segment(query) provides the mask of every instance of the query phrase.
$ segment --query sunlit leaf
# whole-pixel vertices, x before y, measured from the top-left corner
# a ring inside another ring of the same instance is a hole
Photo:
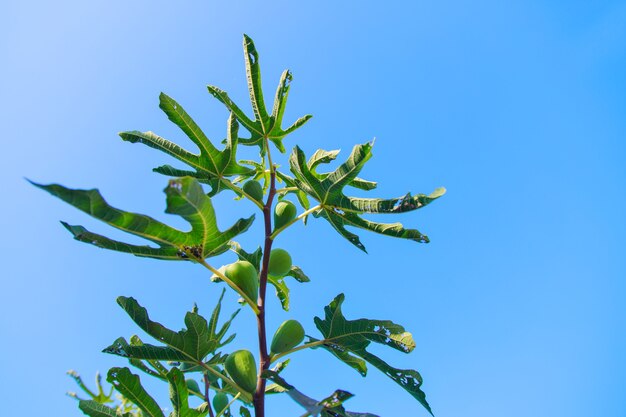
[[[103,404],[111,403],[114,401],[112,397],[113,395],[113,387],[108,393],[105,393],[102,384],[102,378],[99,372],[97,372],[95,380],[96,384],[96,392],[92,391],[83,381],[80,375],[74,370],[67,371],[67,373],[75,382],[84,393],[88,395],[90,399],[98,403]],[[75,393],[69,393],[67,394],[80,400],[82,399]]]
[[[173,368],[167,373],[167,378],[170,388],[170,400],[173,406],[173,411],[169,417],[201,417],[207,415],[208,410],[201,411],[198,409],[190,408],[188,403],[189,391],[186,384],[184,374],[177,368]]]
[[[146,417],[165,417],[162,410],[156,402],[145,390],[141,384],[139,376],[132,374],[128,368],[119,368],[115,367],[110,369],[106,380],[113,385],[117,391],[134,404],[141,410]]]
[[[185,324],[187,328],[176,332],[150,319],[147,310],[143,307],[132,297],[118,297],[117,302],[138,326],[148,334],[166,346],[156,346],[147,344],[135,345],[130,345],[122,338],[117,339],[112,345],[106,348],[104,352],[124,357],[136,359],[180,361],[203,361],[206,356],[215,352],[222,342],[220,335],[213,332],[214,328],[209,326],[209,322],[196,312],[187,312],[185,316]],[[212,320],[212,326],[217,322]],[[226,323],[229,325],[232,318]]]
[[[191,171],[178,169],[167,165],[155,168],[156,172],[170,176],[191,176],[211,186],[211,195],[215,195],[224,188],[224,183],[231,176],[249,174],[251,170],[240,165],[236,159],[236,151],[238,140],[238,123],[235,115],[231,113],[228,122],[225,148],[221,151],[217,149],[186,111],[174,99],[161,92],[160,99],[160,107],[171,121],[178,126],[199,149],[199,154],[192,153],[152,132],[128,131],[120,133],[120,137],[125,141],[133,143],[142,143],[148,146],[159,150],[179,160],[194,169]]]
[[[166,213],[181,215],[191,226],[191,231],[184,232],[145,215],[128,212],[115,208],[108,204],[97,190],[74,190],[55,184],[47,185],[33,184],[92,216],[118,229],[153,242],[159,247],[134,245],[114,240],[91,232],[80,226],[72,226],[66,223],[62,223],[74,236],[77,240],[104,248],[140,256],[166,260],[188,260],[203,259],[221,254],[228,249],[228,244],[232,238],[246,231],[254,220],[254,216],[239,220],[227,230],[222,232],[218,228],[215,213],[210,198],[206,196],[197,180],[189,177],[170,180],[165,190],[167,197]]]
[[[315,325],[322,334],[321,346],[364,376],[367,372],[366,362],[376,367],[403,388],[417,400],[432,414],[431,410],[424,393],[421,389],[422,378],[416,370],[406,370],[394,368],[378,357],[366,350],[372,342],[385,345],[405,353],[411,352],[415,347],[415,343],[410,333],[405,331],[404,327],[387,320],[371,320],[367,319],[347,320],[342,313],[341,307],[345,297],[341,293],[324,309],[325,313],[324,319],[315,316]]]
[[[428,237],[416,230],[404,228],[401,223],[380,223],[362,218],[361,214],[394,214],[406,212],[421,208],[443,195],[446,189],[440,188],[429,195],[420,194],[414,196],[407,194],[401,198],[385,199],[349,197],[344,194],[344,187],[349,186],[365,189],[374,189],[375,183],[359,179],[357,175],[371,156],[371,142],[354,147],[348,159],[335,170],[328,173],[318,173],[316,169],[320,163],[328,163],[336,157],[337,151],[319,151],[307,162],[304,152],[296,145],[290,157],[290,169],[296,177],[292,179],[283,174],[282,178],[293,183],[298,189],[319,202],[320,209],[313,213],[314,216],[326,219],[338,233],[364,252],[365,248],[357,235],[347,230],[346,226],[368,230],[384,235],[421,242],[429,242]]]
[[[285,149],[282,142],[284,137],[294,131],[308,121],[313,116],[309,115],[301,117],[289,127],[285,129],[282,128],[282,121],[292,78],[291,72],[287,70],[283,72],[277,89],[271,114],[268,113],[264,100],[261,82],[261,75],[259,61],[259,55],[251,38],[244,34],[243,46],[249,95],[254,115],[254,120],[247,116],[230,98],[226,92],[215,86],[208,86],[209,92],[217,99],[224,104],[227,108],[251,134],[251,138],[239,138],[239,144],[259,146],[262,156],[267,152],[264,137],[274,143],[279,151],[284,153]]]
[[[138,326],[148,334],[166,346],[156,346],[132,340],[130,344],[123,338],[119,338],[110,346],[102,351],[108,353],[138,361],[144,360],[152,365],[156,365],[158,377],[163,378],[168,371],[164,369],[158,369],[160,360],[188,363],[203,366],[204,371],[209,371],[210,377],[222,380],[228,386],[222,388],[230,393],[235,394],[241,390],[216,366],[224,362],[225,356],[215,350],[231,341],[234,336],[225,336],[237,311],[221,326],[216,326],[220,308],[216,307],[209,322],[197,313],[196,309],[187,313],[185,317],[186,328],[176,332],[167,328],[161,324],[150,319],[146,309],[140,305],[133,297],[118,297],[118,303]],[[251,400],[249,394],[243,392],[241,399],[247,403]],[[145,371],[145,364],[138,367]]]

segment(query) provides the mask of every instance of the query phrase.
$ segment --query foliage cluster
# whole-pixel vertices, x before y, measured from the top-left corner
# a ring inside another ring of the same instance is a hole
[[[196,263],[210,271],[212,280],[239,294],[242,307],[251,309],[257,319],[259,344],[256,358],[248,349],[229,353],[228,346],[235,336],[230,329],[238,309],[226,321],[220,322],[224,288],[208,320],[195,307],[184,316],[184,330],[174,331],[153,320],[135,298],[119,297],[117,303],[145,334],[154,339],[156,344],[145,343],[139,336],[120,337],[103,351],[127,359],[130,366],[109,369],[106,379],[112,386],[112,391],[105,395],[98,376],[96,393],[88,389],[76,373],[71,374],[88,397],[79,399],[79,409],[91,417],[135,416],[164,417],[164,411],[143,387],[138,372],[169,384],[172,417],[265,416],[265,395],[286,394],[303,407],[307,416],[373,417],[373,414],[348,412],[343,405],[353,394],[338,389],[322,400],[308,397],[284,379],[283,374],[292,354],[307,348],[322,348],[363,376],[367,374],[368,364],[380,370],[431,412],[421,387],[423,379],[416,370],[397,369],[367,349],[374,342],[407,354],[416,347],[412,335],[400,325],[387,320],[347,319],[341,310],[346,296],[338,294],[314,320],[317,336],[294,319],[287,320],[274,334],[269,351],[265,315],[267,283],[272,286],[283,309],[290,310],[289,282],[307,283],[310,279],[292,260],[287,250],[272,247],[282,231],[300,221],[306,223],[310,217],[326,221],[337,233],[362,251],[366,250],[359,237],[348,227],[423,243],[428,242],[428,237],[399,223],[381,223],[363,217],[369,214],[397,214],[420,209],[445,193],[443,187],[430,194],[407,195],[390,199],[351,197],[349,187],[371,192],[378,184],[357,176],[371,156],[373,143],[357,144],[345,161],[332,171],[324,171],[323,167],[336,159],[340,151],[318,150],[308,158],[300,147],[294,146],[288,160],[289,173],[284,171],[273,161],[274,152],[285,153],[284,139],[308,121],[311,115],[302,117],[283,129],[283,117],[292,79],[290,71],[282,72],[271,110],[266,106],[261,85],[259,56],[252,40],[244,35],[244,53],[248,88],[253,112],[251,118],[218,87],[207,86],[210,93],[230,111],[223,146],[217,145],[208,138],[180,104],[165,94],[160,94],[160,107],[166,115],[199,149],[195,154],[152,132],[129,131],[119,134],[124,141],[143,144],[166,153],[186,165],[184,169],[167,165],[154,168],[155,172],[171,177],[166,188],[166,213],[181,216],[190,226],[190,231],[182,231],[148,216],[122,210],[109,205],[98,190],[71,189],[57,184],[35,185],[108,225],[146,240],[152,244],[138,245],[112,239],[77,225],[61,222],[76,240],[107,249],[155,259]],[[240,219],[225,230],[219,230],[211,197],[223,192],[233,192],[238,199],[248,199],[263,217],[264,231],[262,245],[252,251],[245,250],[236,240],[255,221],[255,215]],[[238,146],[258,146],[260,158],[256,161],[237,159]],[[219,267],[210,264],[210,259],[227,252],[233,253],[232,263]],[[249,137],[240,137],[240,126],[248,132]],[[114,391],[119,394],[119,403],[115,402]],[[201,405],[192,406],[194,396]]]

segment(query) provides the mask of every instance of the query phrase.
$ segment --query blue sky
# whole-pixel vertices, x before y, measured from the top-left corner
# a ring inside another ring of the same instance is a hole
[[[184,313],[195,302],[207,313],[220,293],[204,271],[194,265],[150,261],[101,250],[73,241],[57,220],[81,224],[103,233],[110,229],[25,183],[23,177],[80,188],[98,187],[113,205],[178,223],[163,213],[165,179],[150,169],[173,161],[148,148],[121,142],[116,133],[123,130],[153,130],[184,145],[186,141],[158,109],[158,95],[162,90],[178,100],[214,140],[223,137],[227,113],[206,91],[207,83],[222,87],[239,103],[247,103],[241,40],[243,32],[252,36],[260,52],[266,95],[271,98],[281,71],[290,67],[294,75],[286,117],[289,121],[310,112],[315,118],[285,141],[288,148],[297,143],[309,154],[318,148],[342,149],[344,158],[354,144],[376,139],[373,156],[362,176],[379,182],[378,196],[389,197],[446,186],[448,194],[429,207],[397,219],[430,235],[428,246],[360,232],[369,256],[350,246],[320,220],[290,229],[277,241],[313,279],[308,285],[292,286],[293,308],[288,316],[271,299],[269,328],[295,317],[314,335],[313,319],[338,292],[346,292],[345,315],[395,320],[412,332],[418,345],[411,355],[374,349],[395,366],[419,369],[434,415],[480,417],[626,415],[625,260],[626,154],[626,3],[615,1],[546,1],[330,2],[100,1],[82,2],[7,1],[0,4],[0,82],[3,137],[4,197],[0,215],[3,228],[0,320],[4,415],[16,415],[23,406],[47,415],[81,415],[64,391],[75,388],[64,372],[72,367],[87,378],[124,362],[99,352],[116,338],[138,332],[115,303],[116,295],[132,295],[148,308],[155,319],[178,329]],[[373,368],[366,380],[318,349],[295,356],[284,377],[310,395],[322,398],[338,387],[355,393],[347,408],[386,415],[427,415],[418,403]],[[221,226],[254,210],[223,193],[215,200]],[[238,316],[236,347],[253,347],[254,318],[248,313]],[[269,399],[269,416],[301,415],[287,397]],[[261,239],[260,221],[241,241],[251,249]],[[166,388],[148,384],[166,406]]]

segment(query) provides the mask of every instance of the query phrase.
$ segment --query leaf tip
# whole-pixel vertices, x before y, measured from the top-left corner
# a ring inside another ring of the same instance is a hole
[[[443,196],[447,191],[445,187],[438,187],[431,193],[429,197],[432,198],[437,198]]]
[[[118,136],[124,141],[125,141],[133,143],[137,142],[137,139],[135,135],[138,132],[134,131],[121,131],[123,132],[118,132]]]
[[[84,230],[85,229],[80,226],[73,226],[68,223],[64,221],[60,221],[60,222],[65,229],[67,230],[76,238],[79,234],[78,230],[80,229]]]
[[[123,296],[118,296],[116,299],[117,304],[123,308],[125,307],[126,302],[132,299],[132,296],[131,298]]]
[[[25,180],[32,185],[37,186],[35,187],[40,187],[41,185],[33,181],[26,177],[23,177],[24,179]]]
[[[49,188],[50,186],[51,185],[46,185],[33,181],[28,178],[24,177],[25,180],[32,185],[42,190],[50,192]]]

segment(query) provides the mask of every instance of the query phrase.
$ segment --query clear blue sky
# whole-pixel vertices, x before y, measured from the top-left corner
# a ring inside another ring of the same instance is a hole
[[[154,318],[174,328],[182,327],[182,316],[195,300],[206,313],[220,292],[203,270],[190,264],[149,261],[98,249],[72,240],[57,220],[86,225],[101,233],[111,229],[27,184],[22,177],[80,188],[98,187],[112,204],[163,219],[165,178],[150,172],[152,167],[173,161],[153,150],[121,142],[115,133],[124,130],[153,130],[182,144],[186,141],[158,109],[158,93],[163,90],[183,104],[213,139],[223,138],[227,113],[204,88],[209,83],[225,88],[238,102],[247,104],[241,41],[242,33],[251,34],[260,51],[266,95],[272,96],[282,68],[295,72],[286,119],[312,112],[315,119],[287,140],[288,146],[298,143],[308,154],[319,147],[344,150],[376,137],[375,154],[362,175],[379,182],[377,195],[389,197],[446,186],[449,194],[432,205],[399,220],[428,234],[433,243],[425,245],[361,233],[370,255],[363,254],[336,235],[324,221],[312,221],[305,230],[301,225],[283,234],[276,246],[289,248],[295,260],[313,279],[307,286],[292,286],[294,308],[289,317],[271,300],[271,329],[288,317],[298,318],[315,335],[312,319],[338,292],[347,292],[345,308],[348,317],[388,318],[403,324],[413,333],[418,345],[411,355],[375,349],[394,365],[419,369],[424,378],[424,389],[437,417],[577,417],[626,415],[626,264],[625,260],[626,210],[626,3],[617,1],[439,1],[371,2],[61,1],[51,2],[21,0],[0,3],[0,74],[3,186],[0,220],[3,231],[0,318],[3,415],[17,415],[24,404],[32,415],[79,416],[74,403],[62,394],[74,386],[64,373],[72,367],[90,380],[94,373],[125,362],[99,352],[116,338],[138,331],[114,302],[117,295],[133,295],[149,308]],[[340,387],[356,394],[347,408],[390,416],[427,416],[414,400],[373,368],[366,380],[319,349],[297,356],[284,376],[308,394],[321,397]],[[253,210],[252,205],[235,204],[226,192],[216,200],[221,225]],[[241,314],[237,321],[239,347],[254,347],[252,314]],[[270,416],[297,416],[299,411],[287,398],[269,399]],[[249,247],[261,238],[260,222],[242,241]],[[154,394],[167,405],[165,387],[157,386]]]

